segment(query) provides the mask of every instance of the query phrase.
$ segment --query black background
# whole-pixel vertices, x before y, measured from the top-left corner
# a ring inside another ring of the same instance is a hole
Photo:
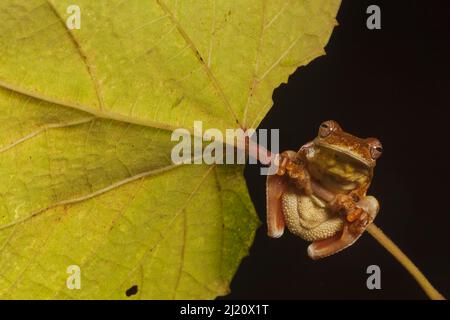
[[[362,137],[375,136],[383,142],[384,152],[377,165],[374,180],[369,192],[380,200],[381,210],[375,222],[390,236],[419,267],[441,293],[450,297],[450,256],[448,246],[450,238],[449,169],[448,149],[450,117],[450,1],[376,1],[344,0],[337,18],[340,25],[334,31],[326,50],[327,54],[298,70],[290,78],[288,84],[281,85],[274,93],[274,106],[259,128],[280,128],[280,150],[296,149],[314,137],[321,122],[328,119],[337,120],[346,131]],[[231,285],[231,293],[224,298],[236,299],[426,299],[426,295],[395,259],[369,235],[365,234],[355,245],[338,254],[319,261],[312,261],[306,256],[307,243],[287,232],[281,239],[272,239],[266,236],[266,225],[257,230],[255,241],[249,256],[244,259]],[[261,221],[265,221],[265,177],[259,175],[259,166],[247,166],[246,173],[248,187]],[[366,9],[371,3],[381,6],[382,30],[367,30],[366,25]],[[366,286],[366,267],[373,264],[381,266],[381,290],[368,290]]]

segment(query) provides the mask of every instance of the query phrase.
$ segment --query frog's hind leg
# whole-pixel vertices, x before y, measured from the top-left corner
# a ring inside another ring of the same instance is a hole
[[[278,169],[276,175],[271,175],[267,177],[266,188],[267,217],[268,233],[270,237],[279,238],[284,232],[285,224],[283,211],[282,208],[282,196],[289,186],[289,181],[293,182],[295,186],[305,194],[312,194],[311,181],[308,173],[298,153],[293,151],[285,151],[278,157]]]
[[[293,188],[285,192],[282,197],[282,203],[286,226],[292,233],[307,241],[313,242],[313,241],[326,239],[331,237],[342,230],[344,225],[344,219],[338,215],[330,214],[329,210],[327,210],[324,203],[312,196],[298,195]]]
[[[315,241],[308,247],[308,255],[314,260],[326,257],[341,251],[350,246],[360,237],[367,227],[375,218],[379,209],[378,201],[373,196],[366,196],[355,205],[363,210],[367,217],[362,220],[358,220],[354,222],[345,224],[342,231],[336,235],[327,239]]]
[[[268,231],[268,236],[275,238],[281,237],[284,232],[285,227],[285,223],[282,208],[282,194],[286,191],[288,186],[288,182],[284,176],[274,175],[267,176],[266,187],[267,221]]]
[[[322,240],[315,241],[309,245],[307,250],[308,254],[311,258],[315,260],[329,256],[339,252],[352,245],[361,235],[355,235],[349,232],[347,223],[341,233],[336,234],[332,237]]]
[[[288,188],[289,182],[287,173],[292,166],[292,162],[296,156],[296,152],[292,151],[286,151],[281,154],[277,160],[277,174],[267,176],[266,185],[266,216],[269,236],[275,238],[281,237],[284,232],[285,226],[284,216],[282,208],[282,195]]]

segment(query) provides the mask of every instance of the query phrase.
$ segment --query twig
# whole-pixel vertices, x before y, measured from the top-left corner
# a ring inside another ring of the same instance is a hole
[[[384,232],[378,227],[373,223],[368,226],[366,230],[402,265],[413,277],[422,288],[430,299],[435,300],[445,300],[445,297],[436,290],[424,275],[418,268],[399,248],[390,238],[386,236]]]

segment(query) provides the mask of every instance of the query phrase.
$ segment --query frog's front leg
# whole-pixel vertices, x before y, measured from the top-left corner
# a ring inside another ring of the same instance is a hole
[[[297,188],[301,192],[306,195],[311,195],[312,193],[311,179],[306,167],[302,148],[299,152],[290,151],[286,151],[281,154],[279,160],[277,175],[282,176],[286,176],[290,178],[290,179]]]
[[[365,196],[355,204],[354,210],[359,210],[358,218],[350,222],[347,214],[346,222],[342,231],[331,238],[315,241],[308,247],[308,255],[313,259],[318,259],[329,256],[342,250],[350,246],[360,237],[367,227],[375,218],[379,210],[379,202],[372,196]]]

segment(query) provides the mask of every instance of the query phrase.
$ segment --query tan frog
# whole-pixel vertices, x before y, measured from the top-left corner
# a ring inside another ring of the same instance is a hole
[[[375,165],[382,152],[381,142],[374,138],[361,139],[345,132],[336,121],[325,121],[320,125],[317,137],[312,141],[304,145],[298,152],[290,151],[283,152],[278,159],[278,170],[276,175],[268,176],[267,181],[267,212],[268,234],[272,237],[280,237],[283,233],[286,225],[293,234],[313,243],[308,247],[308,255],[314,259],[325,257],[340,251],[351,245],[358,239],[375,217],[379,209],[378,201],[374,197],[366,195],[372,179]]]

